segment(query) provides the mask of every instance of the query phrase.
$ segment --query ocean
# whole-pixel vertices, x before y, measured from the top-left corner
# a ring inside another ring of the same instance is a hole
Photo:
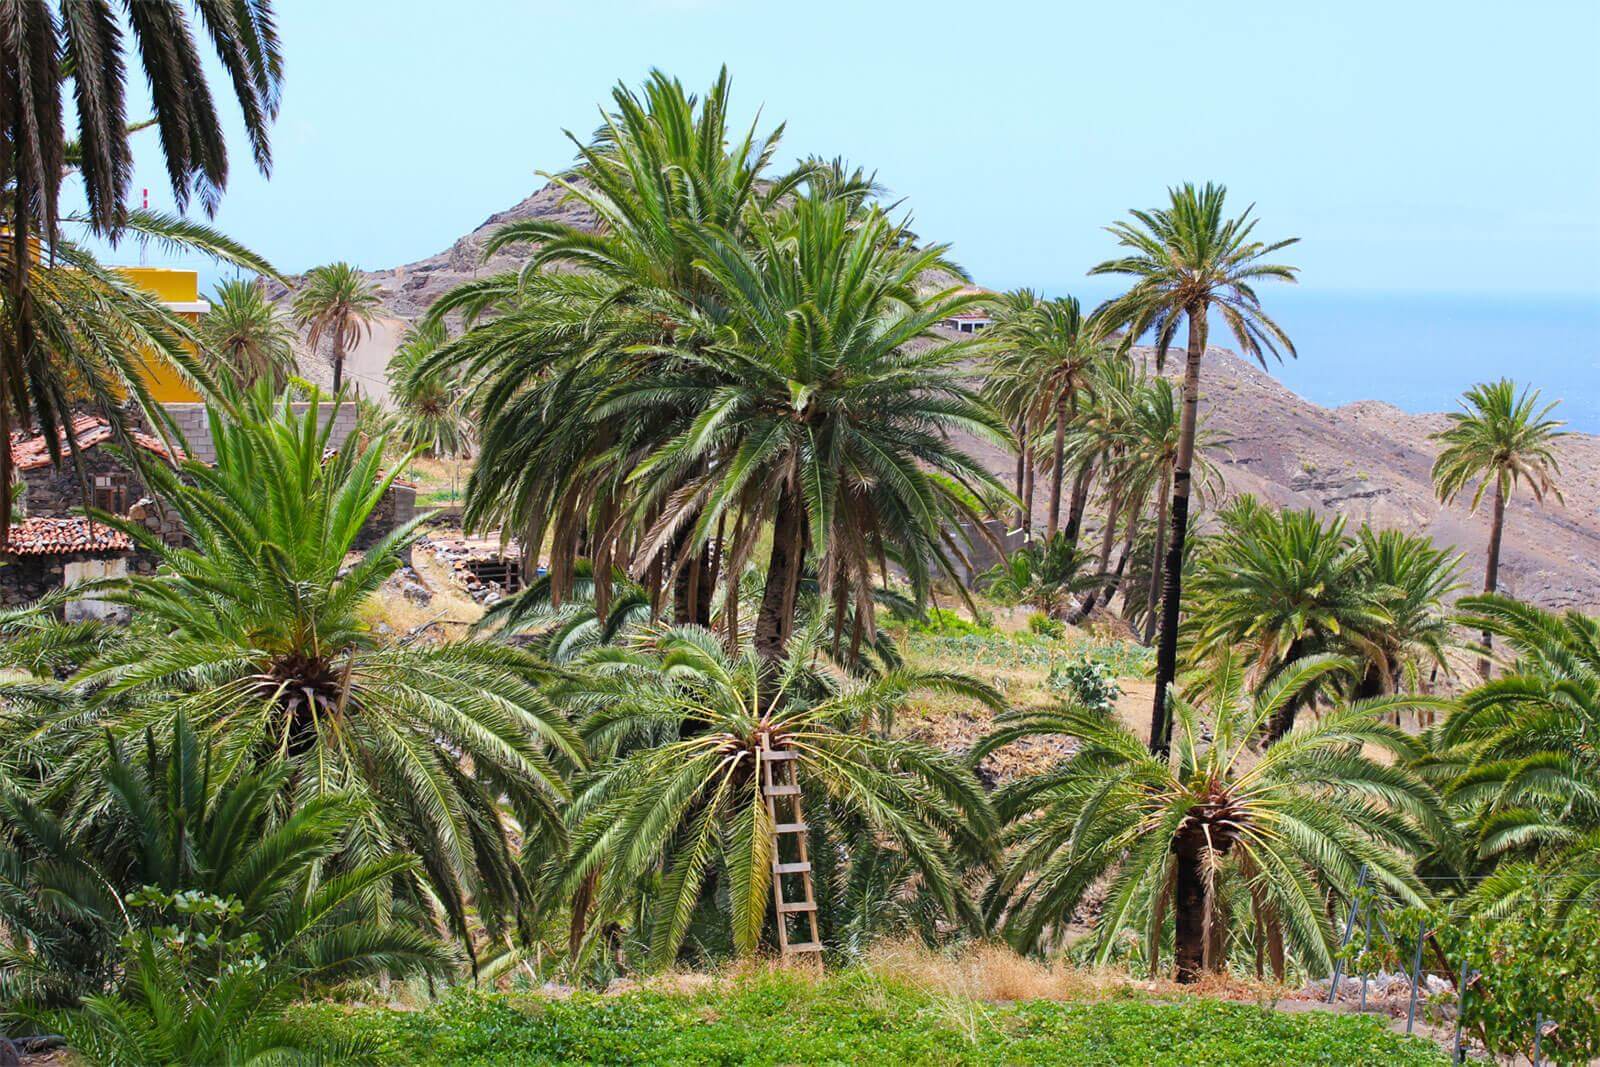
[[[1263,302],[1295,342],[1300,358],[1269,364],[1270,371],[1289,388],[1318,404],[1332,406],[1362,399],[1381,399],[1410,412],[1454,410],[1463,390],[1478,382],[1506,376],[1540,390],[1543,402],[1559,401],[1554,414],[1575,430],[1600,434],[1600,297],[1464,296],[1433,294],[1335,294],[1262,287]],[[1232,346],[1213,326],[1213,344]]]

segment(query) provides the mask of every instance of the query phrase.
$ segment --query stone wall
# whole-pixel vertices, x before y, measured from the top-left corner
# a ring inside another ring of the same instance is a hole
[[[205,403],[169,403],[162,405],[183,436],[189,455],[208,464],[215,461],[216,451],[211,435]],[[347,401],[335,410],[329,403],[319,404],[319,417],[324,420],[333,417],[333,429],[329,438],[329,447],[339,448],[356,429],[358,418],[357,406]],[[292,405],[294,411],[303,414],[309,405],[303,402]]]
[[[0,556],[0,603],[7,607],[30,603],[63,585],[68,564],[94,559],[98,560],[126,558],[128,574],[153,574],[156,569],[155,559],[142,552],[129,552],[110,555],[91,553],[73,553],[52,555]]]
[[[398,526],[410,521],[416,514],[415,489],[409,486],[394,483],[368,517],[357,537],[356,548],[367,549]]]
[[[62,517],[80,512],[84,502],[84,486],[69,456],[64,456],[60,469],[49,465],[18,473],[27,487],[23,503],[26,515],[46,517]],[[98,500],[94,492],[97,478],[108,479],[122,491],[122,511],[147,494],[146,487],[136,471],[131,470],[103,444],[83,451],[81,455],[91,502]]]

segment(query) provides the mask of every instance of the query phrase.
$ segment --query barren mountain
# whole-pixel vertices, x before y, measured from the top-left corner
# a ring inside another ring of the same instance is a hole
[[[1352,526],[1362,522],[1422,532],[1462,553],[1461,578],[1468,589],[1481,586],[1488,522],[1487,509],[1471,515],[1464,502],[1445,508],[1435,501],[1429,475],[1435,449],[1427,437],[1446,423],[1443,414],[1409,414],[1376,399],[1327,409],[1292,393],[1263,371],[1226,350],[1208,352],[1204,373],[1202,405],[1205,424],[1228,442],[1210,454],[1224,474],[1227,494],[1250,492],[1274,504],[1346,515]],[[1573,434],[1560,447],[1565,504],[1550,499],[1541,507],[1520,493],[1509,507],[1500,581],[1502,590],[1550,607],[1600,611],[1600,437]],[[563,203],[559,190],[549,185],[504,212],[497,213],[445,251],[414,263],[370,274],[392,316],[351,359],[352,374],[367,387],[381,394],[382,369],[404,322],[419,316],[439,295],[460,282],[517,265],[521,257],[503,252],[485,263],[480,256],[488,235],[507,222],[532,217],[556,218],[582,225],[591,217],[581,207]],[[1010,459],[992,450],[982,450],[996,471],[1009,481]]]

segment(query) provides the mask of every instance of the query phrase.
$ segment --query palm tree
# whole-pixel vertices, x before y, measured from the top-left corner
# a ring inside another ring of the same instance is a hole
[[[381,438],[364,450],[347,441],[330,455],[332,424],[315,399],[297,414],[287,396],[275,403],[263,382],[241,402],[235,422],[212,414],[215,466],[189,461],[178,471],[152,469],[152,488],[184,522],[193,547],[174,548],[141,527],[103,515],[160,562],[160,570],[98,595],[132,607],[134,624],[77,675],[93,706],[82,718],[122,736],[167,727],[175,707],[188,709],[196,728],[234,758],[258,764],[282,759],[290,770],[283,802],[291,805],[328,791],[349,791],[365,804],[364,815],[347,835],[343,864],[403,850],[419,856],[423,870],[391,881],[404,902],[425,914],[439,906],[451,928],[465,941],[469,899],[492,937],[525,905],[529,891],[511,837],[561,836],[557,800],[566,794],[562,769],[583,762],[577,740],[537,689],[541,668],[527,655],[509,647],[469,641],[433,647],[381,641],[362,618],[379,586],[398,569],[424,515],[390,532],[351,562],[356,536],[393,481],[378,469],[385,443]]]
[[[809,555],[815,554],[821,594],[840,608],[850,598],[864,631],[874,631],[873,572],[887,581],[886,561],[893,557],[921,603],[934,572],[956,577],[948,543],[952,528],[983,529],[980,500],[1005,492],[993,476],[949,438],[953,428],[1003,441],[1006,426],[965,384],[963,361],[982,351],[982,340],[939,338],[933,327],[976,299],[953,290],[923,296],[916,291],[922,275],[944,263],[944,246],[914,249],[881,211],[810,191],[753,225],[753,249],[719,228],[698,230],[701,270],[716,283],[732,326],[706,348],[680,351],[671,371],[618,386],[609,409],[622,416],[666,393],[699,413],[641,462],[629,477],[647,487],[662,509],[649,549],[660,547],[674,529],[692,524],[688,545],[704,545],[727,513],[736,516],[730,573],[739,573],[764,519],[773,521],[771,553],[755,629],[755,650],[769,666],[782,661],[795,614],[795,596]]]
[[[1493,507],[1483,592],[1496,593],[1506,504],[1519,484],[1526,486],[1538,503],[1549,493],[1562,500],[1554,479],[1561,472],[1553,444],[1566,434],[1562,422],[1547,417],[1557,404],[1539,405],[1539,391],[1525,388],[1519,393],[1510,378],[1473,386],[1463,397],[1463,411],[1450,413],[1451,426],[1433,436],[1443,447],[1433,466],[1433,480],[1440,502],[1448,504],[1476,481],[1470,507],[1475,512],[1488,490],[1493,487]],[[1480,660],[1480,671],[1488,677],[1489,659]],[[1484,632],[1485,649],[1492,645],[1492,634]]]
[[[1358,532],[1355,543],[1361,579],[1374,592],[1387,620],[1365,633],[1370,651],[1361,682],[1353,694],[1361,699],[1400,691],[1404,684],[1417,691],[1423,668],[1449,671],[1447,652],[1454,642],[1446,600],[1460,587],[1455,577],[1461,557],[1434,545],[1430,539],[1396,530],[1375,531],[1364,525]]]
[[[3,260],[4,305],[0,320],[0,539],[8,528],[12,474],[10,443],[14,427],[38,426],[51,442],[70,417],[63,384],[74,376],[62,363],[79,363],[83,337],[63,338],[59,294],[41,294],[34,288],[47,266],[61,262],[59,188],[74,169],[81,178],[88,209],[85,220],[96,233],[116,240],[130,218],[125,206],[133,169],[129,139],[130,127],[126,104],[127,56],[133,52],[147,88],[173,195],[181,209],[196,194],[208,213],[214,211],[229,176],[226,144],[190,16],[176,0],[129,5],[103,0],[53,4],[50,0],[16,0],[0,14],[0,141],[9,146],[0,156],[0,253]],[[270,0],[243,0],[237,3],[195,3],[194,8],[240,108],[256,165],[264,174],[271,164],[267,130],[278,109],[282,67]],[[127,348],[182,367],[167,343]],[[77,140],[69,140],[67,94],[70,88]],[[104,305],[89,301],[71,312],[81,319]],[[119,379],[120,397],[148,398]],[[90,385],[107,384],[104,364]],[[102,413],[117,419],[117,405],[105,405]],[[74,246],[69,258],[84,257]],[[97,336],[109,343],[111,330]]]
[[[641,92],[618,85],[600,129],[587,144],[572,138],[579,160],[568,173],[546,176],[564,191],[566,201],[594,216],[593,228],[547,218],[508,223],[492,236],[484,252],[535,245],[525,266],[461,286],[435,304],[430,316],[460,313],[472,323],[462,336],[440,349],[432,364],[460,366],[475,386],[470,405],[482,416],[479,460],[468,487],[464,519],[472,526],[516,528],[526,546],[549,541],[555,595],[564,597],[576,558],[593,558],[604,586],[615,562],[646,584],[654,601],[666,575],[673,574],[673,618],[705,624],[710,610],[709,552],[689,552],[682,539],[641,549],[658,518],[651,506],[640,507],[630,474],[649,451],[699,413],[668,394],[618,420],[606,407],[612,387],[675,365],[676,352],[704,345],[726,314],[713,281],[694,264],[701,251],[690,235],[696,226],[713,226],[742,242],[749,221],[794,192],[803,178],[828,175],[831,195],[859,197],[871,188],[869,179],[837,175],[811,162],[782,175],[771,168],[783,127],[759,136],[755,124],[741,132],[730,123],[731,82],[725,69],[700,97],[659,71],[652,71]]]
[[[1030,428],[1052,427],[1051,479],[1046,537],[1061,529],[1061,503],[1066,465],[1065,446],[1068,429],[1074,420],[1091,366],[1110,351],[1109,345],[1098,333],[1097,326],[1082,313],[1078,300],[1069,296],[1023,305],[1021,297],[1011,300],[1012,314],[1002,315],[991,339],[1014,356],[1005,363],[1004,387],[1020,393],[1021,424]],[[1083,501],[1079,486],[1075,483],[1072,506],[1067,523],[1068,536],[1075,544]]]
[[[282,318],[276,305],[266,297],[258,281],[233,280],[218,283],[210,310],[200,320],[198,332],[203,350],[212,355],[229,374],[237,387],[246,389],[263,378],[279,389],[295,371],[292,331]]]
[[[748,646],[731,656],[710,632],[692,626],[659,631],[630,648],[602,648],[581,659],[562,698],[574,707],[597,766],[578,786],[569,815],[575,827],[554,888],[566,899],[597,876],[596,913],[618,911],[646,877],[651,957],[656,966],[672,963],[714,884],[714,901],[735,952],[755,952],[768,918],[775,832],[760,790],[762,752],[768,747],[794,751],[817,862],[835,862],[843,875],[860,858],[905,857],[948,916],[964,913],[959,859],[988,856],[994,825],[982,789],[969,771],[932,746],[890,735],[877,727],[916,689],[952,690],[994,704],[998,697],[983,686],[955,675],[896,672],[871,682],[839,683],[809,667],[824,630],[814,624],[795,640],[774,687],[761,682],[768,668]],[[818,878],[826,909],[833,880]]]
[[[312,268],[305,274],[293,301],[292,310],[296,325],[307,330],[306,343],[314,353],[326,338],[330,342],[333,371],[332,391],[336,394],[342,389],[344,361],[347,351],[370,332],[372,321],[381,304],[376,286],[366,280],[359,269],[347,262],[342,261]]]
[[[1027,602],[1051,618],[1059,618],[1073,595],[1097,588],[1105,581],[1104,575],[1090,573],[1091,562],[1087,554],[1074,547],[1064,532],[1044,540],[1027,543],[977,577],[973,583],[995,599]]]
[[[471,451],[472,427],[464,405],[464,389],[455,373],[430,366],[427,361],[449,338],[443,321],[428,320],[407,329],[386,370],[396,408],[395,423],[399,438],[406,447],[419,449],[439,457],[460,457]]]
[[[1247,652],[1258,677],[1269,677],[1306,655],[1342,653],[1383,662],[1373,636],[1392,625],[1379,590],[1363,579],[1365,560],[1344,532],[1345,519],[1340,515],[1326,523],[1313,511],[1271,511],[1247,497],[1223,515],[1224,529],[1200,554],[1192,587],[1193,617],[1199,620],[1191,653],[1197,661],[1235,647]],[[1276,741],[1293,726],[1298,711],[1318,693],[1304,689],[1296,699],[1287,701],[1270,725],[1267,740]]]
[[[1008,785],[996,799],[997,811],[1013,825],[1003,845],[1008,857],[989,896],[989,912],[1017,948],[1032,949],[1050,931],[1060,932],[1090,887],[1105,884],[1104,901],[1093,936],[1094,958],[1104,963],[1133,928],[1142,932],[1151,973],[1155,974],[1170,912],[1177,979],[1185,983],[1226,967],[1233,947],[1254,945],[1258,972],[1264,951],[1280,981],[1285,973],[1285,943],[1305,970],[1324,973],[1332,964],[1331,898],[1351,896],[1362,864],[1372,884],[1401,902],[1418,905],[1426,894],[1409,860],[1443,824],[1437,797],[1412,771],[1364,752],[1374,749],[1404,761],[1421,751],[1416,741],[1380,717],[1411,698],[1395,697],[1342,708],[1315,725],[1302,722],[1276,745],[1257,756],[1252,748],[1269,721],[1300,693],[1350,664],[1327,656],[1299,659],[1258,692],[1248,689],[1246,663],[1226,652],[1186,696],[1173,693],[1178,745],[1171,758],[1151,754],[1135,733],[1101,713],[1077,707],[1019,712],[1003,716],[975,756],[1023,738],[1057,734],[1077,742],[1075,755],[1048,772]]]
[[[139,927],[182,923],[187,910],[179,895],[204,896],[228,903],[212,936],[250,934],[263,967],[242,989],[251,1010],[270,1005],[279,1010],[305,982],[334,982],[382,973],[447,975],[455,962],[445,947],[414,926],[380,918],[372,905],[371,890],[416,867],[416,857],[398,854],[374,858],[331,878],[320,876],[321,862],[338,851],[342,834],[362,816],[362,802],[342,791],[309,797],[287,816],[276,812],[275,798],[286,788],[287,766],[276,764],[232,774],[218,751],[204,744],[180,711],[167,744],[140,738],[135,759],[114,738],[93,745],[92,762],[60,788],[29,791],[10,778],[0,786],[0,924],[8,936],[0,957],[0,982],[9,1012],[36,1013],[104,998],[124,957],[118,939],[136,922],[129,909],[139,897]],[[237,1013],[242,1005],[214,1004],[219,1013]]]
[[[1170,204],[1165,208],[1131,212],[1134,223],[1116,222],[1108,229],[1131,254],[1099,264],[1089,273],[1130,275],[1135,280],[1128,292],[1104,304],[1094,313],[1107,330],[1124,329],[1123,344],[1131,345],[1148,333],[1153,333],[1158,371],[1162,369],[1181,320],[1188,328],[1179,450],[1174,464],[1167,557],[1163,575],[1163,607],[1151,732],[1152,751],[1166,751],[1172,729],[1165,702],[1175,675],[1181,600],[1181,564],[1188,517],[1202,361],[1206,349],[1210,313],[1219,314],[1244,352],[1265,365],[1265,354],[1296,353],[1291,340],[1263,309],[1254,288],[1260,280],[1295,281],[1294,267],[1267,262],[1265,258],[1294,243],[1297,238],[1268,243],[1252,239],[1255,224],[1249,208],[1235,219],[1225,216],[1225,187],[1209,184],[1200,190],[1191,184],[1169,190]]]
[[[1437,733],[1437,751],[1428,761],[1442,776],[1451,799],[1467,810],[1478,861],[1497,866],[1472,892],[1477,902],[1502,912],[1522,901],[1553,902],[1559,916],[1582,904],[1600,904],[1600,620],[1573,611],[1557,614],[1496,594],[1465,598],[1458,603],[1464,624],[1502,637],[1517,656],[1511,671],[1468,692]]]

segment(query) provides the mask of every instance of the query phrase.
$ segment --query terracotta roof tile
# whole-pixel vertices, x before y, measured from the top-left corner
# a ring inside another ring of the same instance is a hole
[[[48,466],[51,461],[47,439],[44,434],[34,435],[13,434],[12,451],[15,468],[19,471],[35,470]],[[72,419],[71,434],[80,451],[90,449],[113,439],[114,435],[111,426],[105,419],[89,414],[81,414]],[[135,444],[165,459],[181,461],[184,457],[181,448],[174,454],[159,438],[141,431],[133,431],[131,436]],[[58,438],[61,454],[65,457],[69,452],[68,437],[63,431]]]
[[[98,522],[91,525],[87,518],[79,516],[66,518],[35,517],[11,525],[4,550],[6,554],[17,556],[39,556],[128,551],[133,548],[131,538]]]

